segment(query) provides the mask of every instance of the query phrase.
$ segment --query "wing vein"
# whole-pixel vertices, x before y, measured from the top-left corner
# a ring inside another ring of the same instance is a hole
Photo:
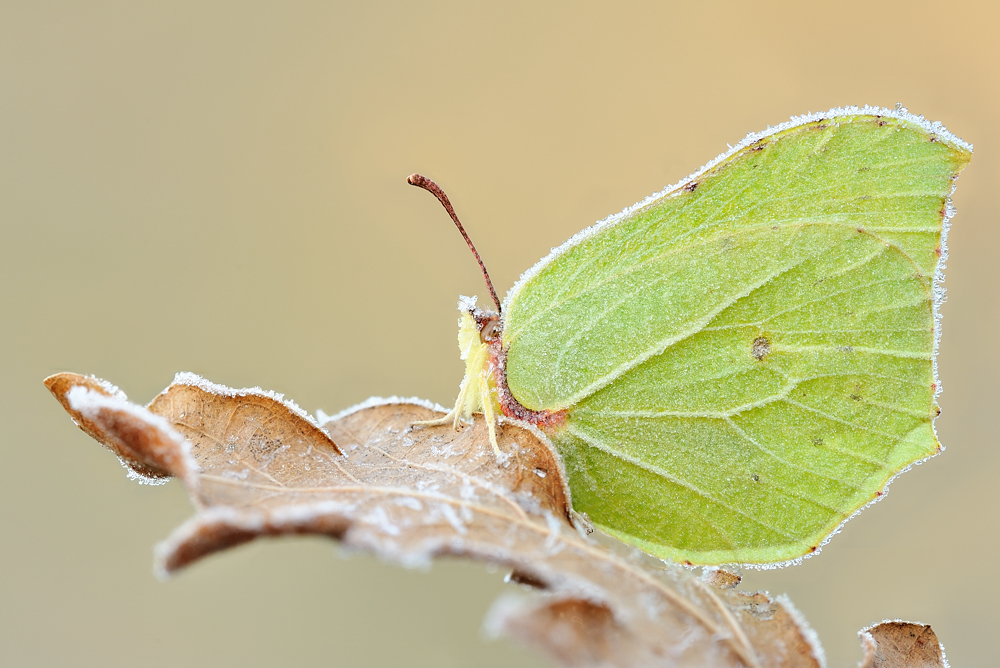
[[[607,445],[592,436],[570,426],[567,430],[587,445],[660,477],[661,478],[737,515],[741,516],[758,525],[790,540],[795,539],[792,535],[768,524],[739,509],[729,505],[717,499],[690,483],[672,474],[661,468]],[[715,522],[705,517],[699,513],[700,516],[718,532],[725,535]]]

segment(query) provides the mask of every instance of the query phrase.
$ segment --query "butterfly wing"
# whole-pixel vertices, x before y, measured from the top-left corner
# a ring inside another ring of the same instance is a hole
[[[508,384],[517,401],[532,409],[567,409],[566,426],[552,437],[565,460],[576,507],[605,530],[656,555],[697,563],[768,563],[794,559],[813,550],[851,514],[880,495],[887,482],[903,468],[938,451],[932,423],[937,412],[934,364],[936,285],[944,220],[954,179],[970,158],[968,147],[944,131],[902,114],[885,113],[818,117],[752,138],[685,184],[577,236],[531,271],[507,297],[504,331]]]

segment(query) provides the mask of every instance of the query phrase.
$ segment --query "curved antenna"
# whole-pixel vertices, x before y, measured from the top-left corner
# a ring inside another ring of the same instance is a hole
[[[498,314],[501,312],[501,305],[494,288],[484,263],[467,233],[458,218],[446,194],[435,182],[419,174],[413,173],[406,180],[411,185],[416,186],[428,191],[436,197],[446,210],[464,238],[479,264],[484,278],[493,300],[496,305]]]

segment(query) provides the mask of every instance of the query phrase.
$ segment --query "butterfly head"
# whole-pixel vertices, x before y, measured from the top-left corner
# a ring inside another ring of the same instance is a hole
[[[502,330],[502,321],[500,316],[497,312],[483,309],[476,305],[476,297],[462,297],[459,302],[459,309],[462,314],[459,323],[460,331],[465,330],[469,336],[474,333],[478,337],[479,343],[491,347],[496,347],[500,342]]]
[[[476,298],[462,297],[458,305],[461,315],[459,322],[459,345],[462,357],[466,364],[466,375],[462,386],[470,390],[475,387],[486,392],[483,399],[468,404],[462,412],[464,417],[483,410],[486,405],[495,406],[504,416],[531,423],[547,431],[561,428],[565,424],[566,411],[533,411],[520,404],[507,385],[506,372],[506,351],[502,344],[503,321],[498,312],[481,309],[476,304]],[[470,393],[462,390],[467,398],[475,395],[474,391]]]

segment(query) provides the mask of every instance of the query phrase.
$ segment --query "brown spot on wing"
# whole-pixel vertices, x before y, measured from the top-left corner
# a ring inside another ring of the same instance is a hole
[[[751,354],[756,360],[761,361],[769,355],[772,349],[770,340],[765,336],[759,336],[752,342],[751,349]]]

